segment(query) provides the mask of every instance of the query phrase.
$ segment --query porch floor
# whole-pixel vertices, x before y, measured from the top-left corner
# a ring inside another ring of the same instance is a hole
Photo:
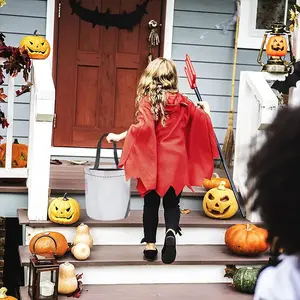
[[[218,300],[248,300],[253,299],[253,295],[249,295],[236,292],[230,284],[225,284],[221,283],[219,284],[159,284],[119,285],[96,285],[84,286],[80,299],[85,300],[90,300],[99,299],[106,300],[121,299],[125,300],[140,299],[146,300],[159,299],[167,299],[180,300],[185,298],[190,300],[203,299],[211,299],[213,294],[213,299]],[[23,287],[21,290],[21,300],[29,300],[27,289]],[[63,300],[70,299],[66,296],[59,296],[59,299]]]
[[[85,188],[84,169],[88,166],[92,166],[92,162],[85,165],[74,165],[67,161],[62,161],[62,165],[57,165],[51,164],[50,179],[50,185],[51,193],[56,194],[64,193],[75,194],[85,194]],[[6,179],[0,179],[0,193],[27,193],[26,180]],[[183,192],[183,196],[203,196],[205,193],[205,189],[198,187],[194,187],[195,193],[194,193],[187,188],[185,188]],[[131,191],[132,195],[138,195],[136,187],[136,180],[133,179],[131,182]],[[226,177],[224,170],[220,169],[215,169],[214,173],[215,171],[221,177]]]

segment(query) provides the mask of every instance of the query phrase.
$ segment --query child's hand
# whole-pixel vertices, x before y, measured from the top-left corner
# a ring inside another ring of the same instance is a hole
[[[120,140],[120,136],[117,134],[111,133],[110,132],[106,138],[109,144],[110,143],[115,142],[119,142]]]
[[[210,116],[210,108],[208,103],[204,101],[200,101],[202,102],[198,102],[197,105],[198,107],[202,109]]]

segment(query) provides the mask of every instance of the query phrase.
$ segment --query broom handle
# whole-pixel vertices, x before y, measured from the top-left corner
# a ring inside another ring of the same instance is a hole
[[[241,201],[241,198],[239,193],[238,193],[232,178],[228,167],[218,140],[216,134],[215,136],[219,153],[225,171],[235,197],[238,203],[239,209],[241,214],[243,218],[246,218],[245,208]],[[195,92],[198,100],[200,103],[202,100],[202,99],[201,95],[197,86],[195,86],[194,89]]]
[[[239,0],[237,0],[237,4],[236,23],[235,39],[234,48],[234,56],[232,74],[231,94],[230,112],[229,121],[229,125],[233,126],[233,122],[234,106],[234,97],[235,85],[236,69],[237,59],[238,47],[238,43],[240,16],[239,17],[240,11],[240,4]]]

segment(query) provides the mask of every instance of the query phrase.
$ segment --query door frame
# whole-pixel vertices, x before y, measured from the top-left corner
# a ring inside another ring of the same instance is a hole
[[[48,0],[47,3],[46,30],[46,38],[49,42],[50,46],[52,50],[50,55],[49,60],[52,72],[54,75],[56,72],[56,50],[54,46],[56,43],[56,39],[58,36],[58,32],[56,22],[58,18],[59,10],[58,6],[59,0]],[[164,23],[164,28],[162,44],[163,53],[163,57],[170,59],[172,54],[173,29],[174,17],[174,12],[175,0],[165,0],[165,16],[163,17]],[[66,147],[57,147],[51,146],[51,155],[56,156],[81,157],[94,157],[96,152],[96,148],[88,148]],[[113,151],[110,149],[103,149],[101,153],[103,157],[113,157]],[[117,152],[121,155],[121,149]]]

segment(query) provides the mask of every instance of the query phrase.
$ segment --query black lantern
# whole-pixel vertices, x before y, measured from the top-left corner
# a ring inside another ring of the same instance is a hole
[[[41,238],[50,238],[54,241],[55,245],[55,251],[56,253],[57,246],[56,241],[50,236],[40,236],[35,242],[33,246],[33,254],[30,259],[28,292],[31,300],[58,300],[58,283],[59,269],[59,265],[55,258],[55,254],[50,257],[41,257],[35,253],[35,246],[37,241]]]
[[[294,58],[292,52],[291,33],[285,30],[285,25],[279,22],[272,25],[270,30],[265,32],[260,51],[258,57],[257,62],[263,67],[262,71],[266,71],[272,73],[288,73],[292,64],[294,63]],[[267,63],[265,65],[262,61],[262,56],[267,39],[268,36],[268,41],[266,47],[266,53],[268,57]],[[288,50],[288,45],[290,52],[290,60],[287,62],[286,58]]]

